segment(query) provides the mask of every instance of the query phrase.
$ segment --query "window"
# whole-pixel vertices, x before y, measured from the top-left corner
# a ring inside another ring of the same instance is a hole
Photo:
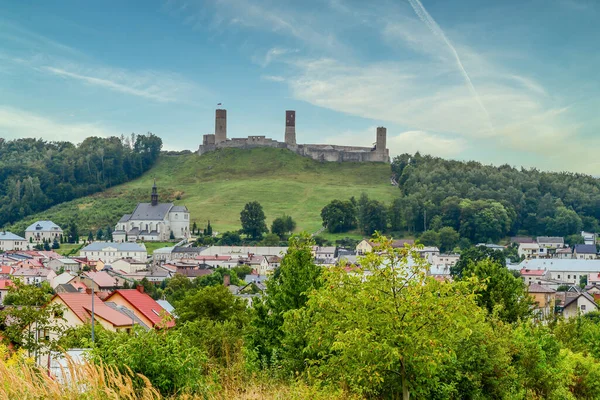
[[[567,279],[571,279],[571,274],[570,276],[569,274]]]
[[[581,311],[586,311],[586,305],[581,305],[580,308]]]

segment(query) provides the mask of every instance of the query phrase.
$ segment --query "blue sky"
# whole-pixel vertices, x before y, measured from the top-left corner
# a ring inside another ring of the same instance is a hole
[[[599,28],[600,2],[593,0],[420,0],[378,0],[368,1],[320,0],[235,0],[51,1],[10,0],[0,3],[0,136],[6,138],[31,137],[78,142],[90,135],[117,135],[151,131],[162,137],[166,149],[196,149],[205,133],[214,133],[214,108],[220,101],[228,110],[228,136],[266,135],[283,141],[285,109],[296,109],[298,143],[328,143],[369,146],[374,142],[376,125],[388,127],[388,145],[393,155],[417,151],[449,158],[598,174],[600,160],[595,153],[600,147],[600,78]]]

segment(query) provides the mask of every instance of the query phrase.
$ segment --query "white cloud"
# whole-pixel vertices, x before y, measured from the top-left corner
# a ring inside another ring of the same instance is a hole
[[[174,74],[151,71],[132,71],[120,69],[101,67],[85,67],[74,64],[69,64],[65,67],[59,66],[41,66],[40,70],[68,79],[73,79],[94,86],[159,102],[172,103],[187,103],[191,102],[195,92],[201,91],[192,83]]]
[[[264,75],[260,77],[262,78],[261,79],[268,81],[275,82],[285,82],[285,78],[281,76],[273,75]]]
[[[48,140],[56,140],[78,142],[89,136],[99,136],[103,137],[117,135],[118,133],[99,124],[95,123],[66,123],[58,121],[24,110],[6,106],[0,106],[0,136],[9,139],[26,137],[41,138]]]
[[[273,47],[267,51],[265,55],[261,59],[257,60],[259,64],[263,67],[268,66],[272,62],[279,59],[283,56],[299,52],[299,49],[294,49],[278,47]]]

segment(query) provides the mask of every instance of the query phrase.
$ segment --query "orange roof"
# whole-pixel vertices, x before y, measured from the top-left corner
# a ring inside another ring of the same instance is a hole
[[[137,310],[149,320],[153,323],[153,327],[162,322],[162,318],[161,315],[166,314],[168,315],[168,312],[147,294],[141,292],[136,289],[120,289],[113,292],[105,301],[109,301],[117,293],[121,295],[131,306]],[[175,321],[171,320],[167,325],[167,327],[172,327],[175,325]]]
[[[1,267],[0,265],[0,274],[11,274],[13,269],[11,266],[2,265]]]
[[[83,274],[90,279],[100,287],[109,287],[107,288],[118,286],[118,280],[110,275],[104,271],[96,272],[90,271]]]
[[[0,280],[0,290],[6,289],[10,286],[13,286],[13,282],[9,279],[4,279]]]
[[[544,270],[532,270],[524,268],[522,268],[520,272],[522,274],[520,275],[530,276],[528,275],[535,276],[542,276],[547,272]]]
[[[54,298],[59,297],[78,317],[82,322],[86,323],[91,320],[92,295],[87,293],[61,293],[54,296]],[[128,326],[132,325],[132,320],[123,314],[105,305],[97,295],[94,295],[94,313],[99,317],[118,327],[123,326]]]

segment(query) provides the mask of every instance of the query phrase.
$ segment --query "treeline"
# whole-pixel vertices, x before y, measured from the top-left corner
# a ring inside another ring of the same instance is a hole
[[[46,209],[54,205],[91,194],[138,177],[154,165],[158,158],[162,147],[162,139],[151,133],[144,135],[137,135],[103,138],[91,136],[78,145],[67,142],[49,142],[39,139],[19,139],[8,141],[0,138],[0,225],[13,223],[29,215]]]
[[[535,169],[517,169],[507,165],[497,167],[489,166],[476,162],[450,161],[417,153],[413,155],[404,154],[395,158],[391,167],[400,188],[401,196],[391,207],[391,229],[413,232],[422,232],[429,229],[436,230],[444,226],[452,227],[462,236],[475,242],[494,241],[506,236],[517,234],[567,236],[579,233],[583,230],[594,232],[599,231],[600,207],[600,180],[584,174],[541,172]]]

